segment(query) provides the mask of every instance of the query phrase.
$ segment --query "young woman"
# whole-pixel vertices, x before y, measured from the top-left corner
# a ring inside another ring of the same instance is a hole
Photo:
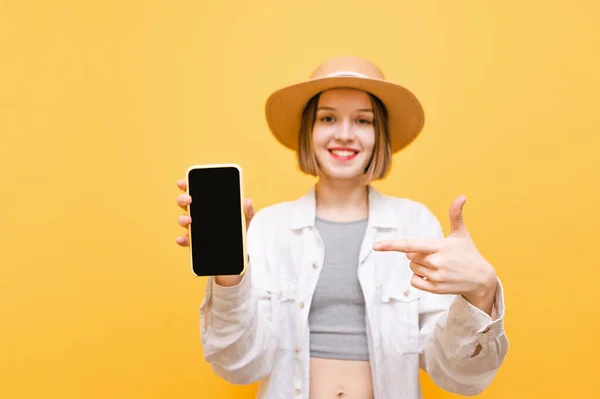
[[[504,330],[504,303],[502,287],[494,269],[478,252],[462,219],[463,195],[450,206],[451,233],[445,238],[437,218],[425,206],[413,200],[389,197],[375,190],[369,183],[384,177],[390,168],[392,155],[413,141],[423,126],[423,112],[418,101],[408,90],[385,80],[378,67],[358,57],[340,57],[322,64],[307,81],[277,91],[267,100],[266,115],[271,131],[282,144],[297,151],[300,170],[319,177],[314,187],[303,198],[270,206],[254,214],[250,202],[244,204],[249,223],[247,239],[250,263],[245,275],[209,278],[201,310],[201,336],[205,357],[217,375],[232,383],[247,384],[261,380],[258,398],[363,399],[420,398],[419,368],[425,369],[438,386],[451,392],[473,396],[488,387],[507,352],[508,343]],[[184,193],[176,200],[184,210],[192,199]],[[187,229],[191,220],[186,214],[179,217],[179,224]],[[180,246],[189,246],[187,235],[176,238]],[[180,189],[186,191],[185,182],[179,181]]]

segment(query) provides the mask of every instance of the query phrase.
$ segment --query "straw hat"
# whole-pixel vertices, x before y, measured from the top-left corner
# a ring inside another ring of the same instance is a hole
[[[343,56],[328,61],[319,66],[312,74],[308,80],[283,88],[271,94],[266,103],[266,119],[271,131],[279,142],[292,150],[296,150],[298,146],[298,138],[303,110],[309,100],[315,95],[326,90],[336,88],[354,88],[368,92],[380,99],[386,107],[388,115],[388,127],[393,152],[398,152],[412,142],[422,130],[424,123],[424,112],[421,105],[413,93],[399,85],[385,80],[383,72],[375,65],[367,60],[352,56]]]

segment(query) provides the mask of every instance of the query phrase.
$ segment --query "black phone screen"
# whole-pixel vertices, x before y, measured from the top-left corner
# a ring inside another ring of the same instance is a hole
[[[188,172],[188,192],[192,199],[188,209],[192,220],[190,227],[190,238],[192,270],[198,276],[239,275],[244,270],[244,236],[241,197],[241,185],[240,172],[236,167],[228,166],[217,166],[219,167],[191,168]]]

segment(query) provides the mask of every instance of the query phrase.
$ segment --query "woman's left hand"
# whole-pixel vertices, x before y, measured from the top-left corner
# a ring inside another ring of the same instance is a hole
[[[494,267],[482,257],[474,244],[464,223],[462,209],[467,197],[459,196],[450,207],[450,213],[451,230],[448,237],[436,239],[398,240],[381,241],[375,244],[374,251],[391,251],[404,252],[410,261],[410,267],[414,274],[411,280],[411,284],[418,289],[438,294],[450,294],[461,295],[474,306],[491,315],[497,284],[497,277]]]

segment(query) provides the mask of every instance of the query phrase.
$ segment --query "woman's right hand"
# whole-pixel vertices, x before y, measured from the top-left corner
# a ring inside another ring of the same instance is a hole
[[[191,196],[187,194],[187,185],[185,180],[179,180],[176,185],[184,192],[177,197],[177,205],[187,212],[179,216],[178,219],[178,223],[186,229],[186,234],[176,238],[176,242],[181,246],[186,247],[190,246],[189,239],[189,226],[192,221],[190,216],[187,213],[188,205],[191,204],[192,200]],[[251,220],[254,215],[254,211],[251,199],[246,199],[244,203],[244,212],[246,219],[246,228],[248,228]]]
[[[192,201],[191,196],[187,194],[187,184],[185,180],[179,180],[176,185],[184,192],[177,197],[177,203],[186,213],[179,216],[178,221],[179,224],[186,229],[186,234],[176,238],[176,243],[183,247],[189,247],[190,244],[189,239],[189,226],[192,222],[191,217],[187,214],[188,206]],[[215,276],[215,281],[218,285],[225,286],[233,286],[239,284],[243,276],[234,275],[236,276]],[[246,220],[246,228],[248,228],[251,220],[254,215],[254,211],[251,199],[246,199],[243,207]]]

